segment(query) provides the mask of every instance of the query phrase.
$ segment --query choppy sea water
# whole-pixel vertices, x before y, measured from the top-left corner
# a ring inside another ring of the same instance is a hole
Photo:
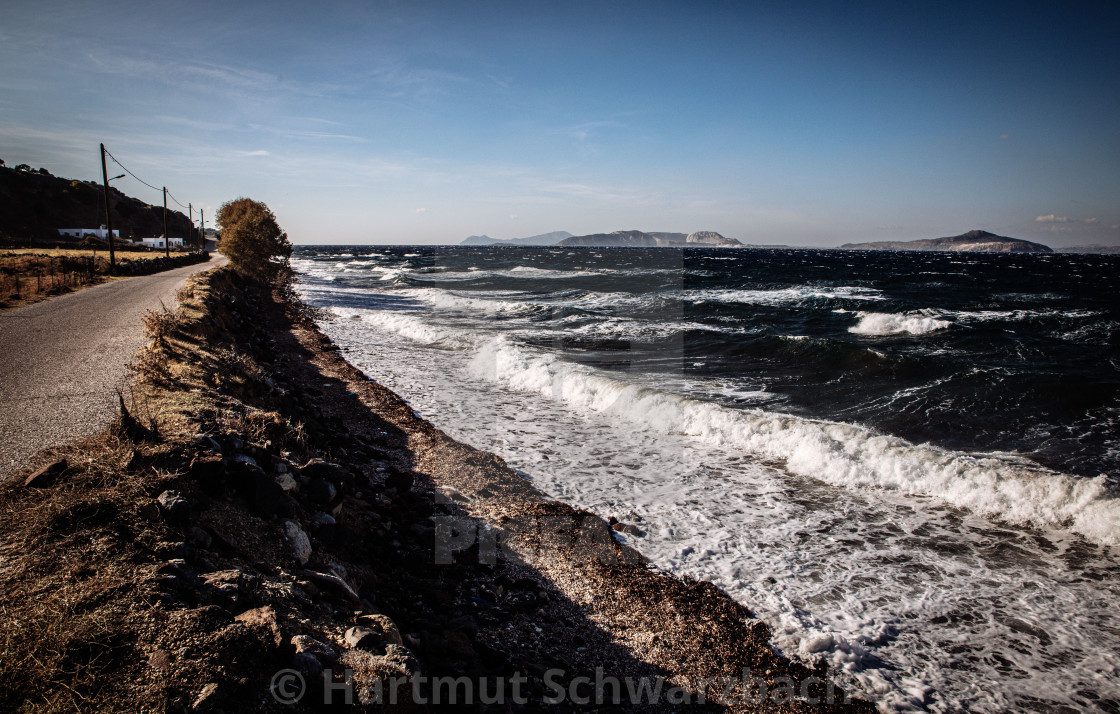
[[[806,660],[826,659],[840,679],[895,711],[1118,711],[1120,699],[1120,257],[1077,255],[973,255],[793,250],[327,246],[298,248],[293,260],[305,300],[330,315],[321,325],[356,366],[405,397],[417,411],[455,438],[499,454],[548,495],[640,526],[628,542],[664,568],[714,581],[770,625],[781,652]]]

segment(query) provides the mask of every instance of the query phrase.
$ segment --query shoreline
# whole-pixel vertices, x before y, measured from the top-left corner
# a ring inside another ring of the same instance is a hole
[[[8,515],[45,496],[59,514],[110,495],[115,513],[92,521],[94,531],[127,523],[133,535],[89,559],[87,567],[129,577],[118,565],[124,556],[141,564],[134,611],[116,627],[136,637],[104,660],[120,665],[93,678],[110,706],[128,696],[164,700],[178,710],[233,707],[280,711],[272,678],[283,669],[300,673],[311,699],[331,693],[315,686],[323,670],[351,669],[367,688],[394,675],[415,683],[424,677],[455,677],[505,688],[506,706],[475,704],[475,710],[519,710],[518,699],[572,708],[599,683],[618,691],[627,710],[669,710],[686,702],[715,711],[874,711],[868,703],[846,698],[824,675],[774,654],[766,626],[715,586],[649,569],[640,555],[611,536],[611,525],[597,516],[545,498],[499,458],[454,441],[412,411],[403,400],[350,365],[309,317],[281,296],[238,283],[230,271],[211,271],[188,287],[189,299],[141,357],[134,420],[124,419],[113,436],[79,448],[42,489],[9,482],[0,492],[0,505]],[[57,561],[82,552],[90,536],[83,521],[61,538],[52,532],[22,557],[11,544],[28,543],[42,520],[4,520],[0,570],[6,601],[17,614],[34,592],[49,593],[59,588]],[[626,700],[630,683],[666,686],[657,704]],[[103,468],[75,468],[81,453],[99,449],[114,455]],[[28,623],[17,619],[7,624],[6,653]],[[17,678],[0,691],[0,706],[22,695]],[[410,695],[414,710],[432,695],[421,687]],[[110,483],[107,494],[89,490],[95,483]],[[119,493],[124,473],[130,473],[128,493]],[[281,710],[305,711],[308,699]]]

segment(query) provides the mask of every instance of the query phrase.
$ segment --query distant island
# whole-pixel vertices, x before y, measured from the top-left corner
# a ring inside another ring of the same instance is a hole
[[[566,231],[556,231],[528,237],[508,239],[497,239],[484,235],[472,235],[463,240],[459,245],[474,246],[509,245],[532,246],[552,246],[573,235]]]
[[[984,252],[1001,253],[1050,253],[1055,252],[1050,247],[1039,243],[997,235],[981,230],[972,230],[958,236],[906,241],[885,241],[842,244],[839,249],[852,250],[884,250],[929,251]]]
[[[469,246],[553,246],[602,247],[672,247],[701,246],[750,247],[733,238],[728,238],[712,231],[700,231],[689,234],[672,232],[646,232],[635,230],[577,236],[562,230],[523,238],[497,239],[484,235],[471,235],[459,244]]]
[[[1059,248],[1057,252],[1069,253],[1092,254],[1120,254],[1120,246],[1108,246],[1096,244],[1094,245],[1076,246]]]
[[[595,234],[566,238],[558,243],[563,246],[604,247],[659,247],[710,246],[743,247],[742,243],[736,239],[724,237],[718,233],[710,231],[700,231],[689,234],[677,233],[644,232],[636,230],[618,231],[607,234]]]
[[[464,246],[555,246],[578,247],[727,247],[776,250],[789,249],[789,245],[769,244],[747,244],[713,231],[698,231],[689,233],[629,230],[576,236],[566,231],[557,231],[526,237],[506,239],[496,239],[486,235],[472,235],[460,242]],[[982,230],[971,230],[958,236],[904,241],[886,241],[847,243],[835,248],[823,248],[827,250],[947,251],[993,253],[1081,253],[1114,254],[1120,253],[1120,246],[1096,245],[1054,248],[1040,243],[998,235]]]

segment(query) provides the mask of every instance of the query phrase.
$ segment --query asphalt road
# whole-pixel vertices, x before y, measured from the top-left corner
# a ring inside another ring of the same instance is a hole
[[[117,412],[116,390],[129,382],[128,364],[147,340],[142,318],[147,311],[177,305],[176,294],[191,274],[224,263],[225,258],[214,253],[210,262],[102,284],[0,314],[0,482],[23,467],[33,455],[46,448],[73,443],[93,435],[110,424]]]

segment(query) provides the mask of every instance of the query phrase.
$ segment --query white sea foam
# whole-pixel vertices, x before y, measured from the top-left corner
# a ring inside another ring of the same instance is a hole
[[[1012,661],[1032,678],[1032,694],[1077,707],[1077,691],[1096,691],[1101,697],[1116,697],[1120,689],[1097,678],[1120,675],[1109,632],[1097,631],[1097,623],[1109,623],[1117,588],[1106,582],[1070,581],[1060,554],[1032,547],[1033,540],[991,526],[981,519],[945,520],[946,509],[887,490],[866,496],[779,471],[741,455],[741,448],[706,443],[686,434],[668,434],[607,412],[590,412],[575,403],[550,401],[541,391],[519,392],[462,371],[463,360],[479,359],[473,351],[425,350],[399,332],[359,319],[330,321],[323,326],[340,344],[349,345],[348,359],[400,393],[454,437],[497,453],[554,498],[638,524],[647,534],[630,540],[659,567],[715,582],[772,626],[775,647],[790,655],[826,660],[843,683],[875,699],[883,711],[996,712],[1013,708],[1019,680],[1006,678],[999,662]],[[1031,552],[1012,569],[982,556],[1001,541]],[[1072,672],[1052,658],[1069,656],[1085,664]],[[1048,647],[1037,646],[1044,636],[1054,640]]]
[[[466,331],[429,324],[417,315],[409,312],[382,311],[333,307],[329,310],[337,318],[358,320],[398,334],[420,344],[446,349],[459,350],[469,349],[477,345],[477,338]]]
[[[842,487],[858,489],[883,489],[910,495],[929,496],[982,515],[1015,524],[1046,528],[1066,528],[1105,545],[1120,545],[1120,501],[1109,496],[1106,478],[1084,479],[1051,472],[1029,462],[1004,456],[974,456],[909,442],[856,425],[810,419],[758,410],[736,410],[620,381],[584,366],[569,363],[552,354],[533,354],[501,337],[484,342],[473,361],[473,371],[519,390],[535,392],[564,401],[573,406],[626,419],[668,434],[683,434],[716,445],[735,448],[765,459],[779,461],[791,472]]]
[[[604,269],[599,271],[542,269],[529,266],[515,266],[509,269],[487,270],[471,267],[464,271],[450,271],[424,276],[425,280],[444,282],[451,282],[493,277],[501,278],[562,279],[599,276],[617,272],[618,271]]]
[[[1061,531],[1031,531],[993,526],[989,520],[939,504],[949,498],[925,494],[940,485],[964,499],[1031,500],[1055,501],[1041,510],[1061,516],[1077,499],[1069,479],[1007,456],[972,457],[890,439],[861,428],[753,410],[741,411],[679,396],[709,392],[683,374],[646,388],[623,380],[641,377],[581,367],[515,342],[532,322],[504,319],[499,325],[507,340],[489,341],[483,306],[439,306],[412,289],[395,288],[374,299],[407,296],[418,310],[339,310],[322,328],[347,350],[347,359],[406,397],[415,408],[457,439],[496,452],[552,497],[639,525],[646,534],[630,540],[658,566],[715,582],[772,626],[775,647],[790,655],[830,662],[832,675],[878,702],[882,711],[995,712],[1023,709],[1023,680],[1043,707],[1103,711],[1092,703],[1120,699],[1120,636],[1114,605],[1120,595],[1111,558]],[[365,291],[333,286],[320,274],[300,288],[314,305],[356,304]],[[1100,520],[1105,543],[1118,532],[1107,494],[1083,494],[1082,522]],[[623,294],[604,294],[596,308],[614,314],[612,303]],[[929,467],[933,474],[907,489],[913,471]],[[478,297],[488,302],[521,299],[495,291]],[[498,354],[505,353],[507,377],[497,373]],[[844,469],[871,471],[863,481]]]
[[[542,306],[529,301],[503,299],[508,293],[475,293],[471,296],[462,295],[446,290],[423,288],[403,291],[400,293],[415,297],[436,308],[471,312],[489,315],[505,314],[510,315],[530,315]]]
[[[695,302],[718,302],[773,306],[784,305],[794,305],[815,299],[842,299],[860,301],[876,301],[885,299],[877,289],[854,286],[820,287],[810,286],[796,286],[782,289],[756,290],[722,289],[708,289],[681,291],[677,294],[682,299]]]
[[[930,333],[948,328],[952,322],[928,315],[918,314],[902,314],[859,312],[860,321],[848,329],[851,333],[869,336],[886,336],[903,334],[920,335]]]

